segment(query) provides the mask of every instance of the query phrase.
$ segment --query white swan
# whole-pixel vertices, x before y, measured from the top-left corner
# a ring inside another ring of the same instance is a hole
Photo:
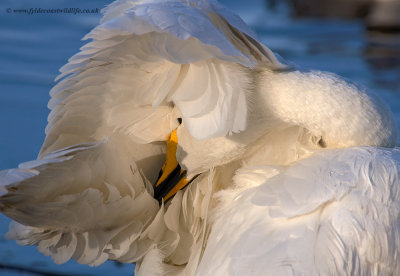
[[[0,172],[0,211],[15,220],[7,236],[23,244],[37,245],[41,252],[52,257],[57,264],[73,258],[80,263],[98,265],[108,259],[137,263],[136,275],[399,275],[400,150],[395,148],[397,132],[391,112],[375,97],[329,73],[298,71],[280,62],[271,51],[256,40],[255,36],[239,18],[214,1],[190,0],[118,0],[107,7],[100,25],[85,37],[93,39],[61,69],[60,82],[52,89],[46,139],[37,160],[21,164],[19,168]],[[176,183],[181,178],[193,181],[162,205],[153,196],[153,184],[157,182],[156,197],[161,198],[170,191],[168,181],[162,182],[169,172],[175,173]],[[161,178],[157,179],[167,151],[167,159]],[[184,172],[175,169],[176,158]]]

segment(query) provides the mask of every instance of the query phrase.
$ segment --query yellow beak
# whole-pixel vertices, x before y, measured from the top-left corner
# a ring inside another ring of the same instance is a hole
[[[186,179],[186,171],[182,170],[176,158],[177,145],[178,143],[177,130],[175,129],[171,134],[167,142],[166,160],[159,174],[159,176],[154,187],[154,196],[160,203],[163,201],[165,202],[172,198],[177,192],[187,186],[191,182],[193,181],[195,177],[193,179],[189,180]]]

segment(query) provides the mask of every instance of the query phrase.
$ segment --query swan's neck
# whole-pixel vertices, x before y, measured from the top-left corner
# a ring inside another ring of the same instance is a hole
[[[246,130],[226,137],[218,137],[205,140],[195,140],[185,128],[184,124],[178,128],[178,140],[177,159],[182,168],[188,171],[190,177],[208,170],[211,166],[216,167],[230,163],[236,160],[248,161],[250,165],[264,164],[285,165],[302,158],[306,157],[318,148],[339,148],[355,146],[379,146],[390,147],[395,146],[397,139],[397,132],[393,116],[387,107],[375,97],[331,74],[316,72],[276,72],[266,71],[260,72],[250,71],[254,78],[254,88],[247,91],[248,117]]]
[[[302,127],[308,130],[317,138],[322,137],[321,146],[333,148],[355,146],[375,146],[394,147],[397,141],[397,130],[393,116],[387,106],[374,96],[367,93],[362,89],[339,78],[332,74],[317,72],[302,72],[298,71],[286,72],[273,72],[265,70],[261,72],[257,78],[256,93],[251,95],[257,99],[248,99],[254,105],[252,110],[261,115],[268,121],[281,121],[287,124]]]

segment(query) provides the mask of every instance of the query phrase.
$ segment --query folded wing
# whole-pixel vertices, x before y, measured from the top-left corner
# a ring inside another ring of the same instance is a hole
[[[84,38],[93,40],[88,43],[60,69],[59,81],[50,92],[51,98],[48,106],[51,110],[46,129],[46,137],[38,160],[22,164],[19,169],[0,172],[0,210],[18,222],[11,230],[9,236],[24,244],[37,244],[40,251],[53,257],[59,264],[73,258],[82,263],[98,264],[108,259],[131,261],[139,260],[155,240],[139,237],[156,216],[160,206],[153,198],[151,185],[156,179],[164,157],[165,147],[163,143],[178,125],[177,120],[180,116],[193,138],[204,139],[242,131],[246,129],[247,103],[245,91],[252,82],[243,67],[267,66],[272,69],[285,69],[271,51],[256,40],[254,35],[238,16],[231,13],[214,1],[136,1],[124,0],[114,2],[105,9],[101,24]]]

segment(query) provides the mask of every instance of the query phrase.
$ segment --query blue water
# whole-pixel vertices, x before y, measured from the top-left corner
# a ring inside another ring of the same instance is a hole
[[[73,8],[88,9],[101,8],[112,1],[100,0],[87,0],[83,2],[76,0],[42,0],[33,2],[28,0],[1,0],[0,5],[0,123],[2,130],[0,134],[0,170],[15,167],[21,162],[35,159],[44,138],[44,129],[48,112],[46,106],[49,99],[48,93],[58,70],[84,43],[80,40],[99,20],[100,14],[37,14],[31,15],[12,13],[7,13],[7,8],[15,9],[26,8]],[[239,1],[227,1],[223,2],[242,16],[245,21],[252,26],[263,42],[286,59],[302,68],[331,71],[363,85],[380,96],[390,107],[400,123],[400,35],[373,34],[365,32],[361,21],[290,20],[287,7],[282,6],[276,11],[268,11],[264,9],[263,0]],[[7,241],[2,237],[7,231],[9,219],[0,214],[0,264],[12,264],[40,269],[44,271],[57,271],[77,275],[133,275],[133,265],[120,265],[110,262],[96,268],[80,265],[73,261],[61,266],[54,265],[49,257],[41,256],[35,248],[18,246],[12,241]],[[0,270],[0,275],[34,275],[27,273],[17,273],[10,270]]]

